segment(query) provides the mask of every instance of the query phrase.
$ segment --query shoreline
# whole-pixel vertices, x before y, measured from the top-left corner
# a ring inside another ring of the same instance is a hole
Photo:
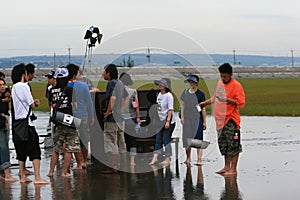
[[[131,68],[125,67],[119,67],[118,70],[120,74],[125,71],[130,72],[134,80],[145,80],[146,77],[150,77],[156,79],[162,75],[171,77],[175,79],[181,79],[189,74],[195,74],[199,75],[202,79],[211,79],[220,78],[217,70],[217,66],[135,66]],[[236,78],[300,78],[300,67],[287,67],[281,66],[265,67],[259,66],[255,67],[237,66],[233,66],[233,73]],[[102,78],[101,75],[103,70],[103,66],[97,67],[88,68],[86,73],[89,78],[93,81],[98,81]],[[36,68],[35,77],[32,82],[43,82],[47,80],[45,76],[50,70],[54,70],[54,68]],[[7,83],[11,83],[10,76],[12,68],[2,68],[1,71],[6,74]]]

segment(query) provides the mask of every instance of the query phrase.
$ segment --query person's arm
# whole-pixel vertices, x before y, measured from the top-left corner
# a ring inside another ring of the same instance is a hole
[[[136,111],[136,119],[137,123],[140,123],[140,117],[139,106],[139,102],[137,93],[136,92],[135,98],[136,106],[137,104]]]
[[[11,101],[11,95],[9,91],[6,91],[4,95],[6,97],[2,99],[2,102],[10,103]]]
[[[199,104],[201,107],[202,108],[206,107],[206,106],[214,103],[216,97],[214,96],[216,95],[212,96],[209,100],[208,98],[207,100],[202,102]]]
[[[86,103],[89,118],[91,121],[91,123],[89,124],[93,125],[94,123],[94,117],[95,113],[93,104],[90,92],[89,93],[89,89],[87,85],[85,83],[85,99],[87,103],[87,105]]]
[[[203,130],[206,130],[206,110],[205,106],[202,110],[203,126]]]
[[[165,127],[167,130],[170,126],[171,121],[174,108],[174,100],[172,94],[170,93],[171,94],[168,99],[168,110],[165,126]]]
[[[108,116],[112,114],[112,109],[114,105],[116,97],[115,96],[111,96],[109,100],[109,101],[106,112],[105,112],[104,117],[106,120]]]
[[[180,100],[180,103],[181,107],[180,105],[181,111],[181,119],[180,120],[183,125],[184,123],[184,115],[185,105],[183,100]]]

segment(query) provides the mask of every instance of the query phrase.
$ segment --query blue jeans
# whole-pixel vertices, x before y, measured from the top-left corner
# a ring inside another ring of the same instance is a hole
[[[10,167],[11,166],[10,161],[9,149],[8,142],[8,138],[7,131],[3,129],[1,129],[0,132],[0,170],[4,170]]]
[[[171,142],[171,137],[175,127],[175,123],[169,125],[171,126],[167,129],[163,128],[156,134],[156,136],[155,153],[161,154],[163,146],[164,144],[165,148],[165,156],[170,157],[172,156],[172,150],[170,142]]]

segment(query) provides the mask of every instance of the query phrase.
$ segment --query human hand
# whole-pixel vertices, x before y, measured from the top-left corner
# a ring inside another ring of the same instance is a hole
[[[37,108],[40,104],[40,100],[39,99],[35,99],[34,102],[34,103]]]
[[[181,117],[180,122],[181,120],[181,124],[184,124],[184,117]]]
[[[167,121],[165,124],[165,129],[168,129],[170,126],[170,122]]]
[[[104,119],[107,119],[108,117],[112,112],[108,112],[107,114],[107,111],[104,115]]]

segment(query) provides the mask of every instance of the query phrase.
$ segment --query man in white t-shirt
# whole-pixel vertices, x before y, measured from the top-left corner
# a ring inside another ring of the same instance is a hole
[[[31,94],[30,89],[27,83],[27,76],[24,63],[14,66],[12,71],[11,78],[13,82],[12,97],[12,128],[13,140],[16,151],[17,157],[18,162],[19,160],[20,173],[20,182],[23,183],[32,181],[26,177],[25,170],[25,164],[27,157],[33,162],[35,179],[34,180],[34,184],[48,184],[51,183],[41,178],[40,173],[40,168],[41,152],[39,144],[39,138],[37,133],[35,129],[35,126],[32,120],[31,113],[31,109],[37,107],[40,103],[39,99],[34,100]],[[29,128],[25,138],[20,137],[19,132],[15,132],[16,121],[22,119],[28,118]]]

